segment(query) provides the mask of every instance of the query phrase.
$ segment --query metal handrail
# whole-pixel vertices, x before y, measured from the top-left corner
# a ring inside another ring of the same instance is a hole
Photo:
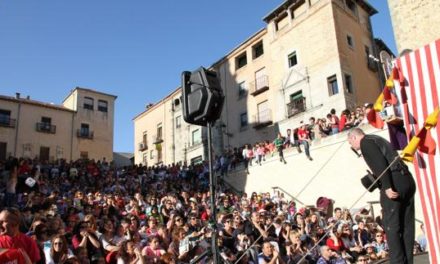
[[[286,194],[294,200],[304,206],[306,205],[301,201],[288,192],[282,188],[278,186],[275,186],[271,188],[275,190],[276,189],[280,190],[284,193]]]

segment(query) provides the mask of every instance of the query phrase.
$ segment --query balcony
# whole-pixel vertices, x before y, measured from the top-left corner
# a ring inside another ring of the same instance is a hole
[[[87,139],[92,139],[94,138],[94,134],[93,131],[88,130],[84,130],[78,129],[77,132],[77,136],[78,138]]]
[[[372,58],[368,56],[367,59],[367,65],[368,69],[374,72],[377,72],[378,70],[378,62],[375,61],[374,58]]]
[[[271,111],[270,109],[266,109],[266,110],[261,111],[256,115],[253,116],[253,120],[254,120],[253,124],[253,128],[256,129],[260,129],[268,126],[272,124],[273,124]]]
[[[301,95],[301,97],[295,100],[294,100],[287,104],[287,111],[288,117],[291,117],[298,114],[306,111],[306,102],[305,97],[302,97]]]
[[[49,123],[36,122],[36,131],[45,133],[54,134],[56,133],[56,126]]]
[[[142,142],[138,144],[138,150],[140,151],[144,151],[148,149],[148,145],[147,142]]]
[[[0,119],[0,126],[3,127],[15,128],[16,124],[16,119],[8,118],[10,117],[1,116]]]
[[[161,134],[158,135],[153,137],[154,139],[153,144],[159,144],[163,142],[164,141]]]
[[[255,81],[250,83],[250,91],[251,95],[255,96],[264,92],[268,90],[269,88],[269,84],[268,77],[267,75],[263,75],[255,80]]]

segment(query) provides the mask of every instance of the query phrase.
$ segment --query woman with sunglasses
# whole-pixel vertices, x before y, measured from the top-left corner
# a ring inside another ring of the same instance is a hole
[[[67,242],[64,236],[59,234],[52,237],[51,242],[51,247],[47,249],[44,250],[44,252],[46,260],[46,264],[53,264],[62,263],[69,258],[73,256],[73,254],[68,247]]]

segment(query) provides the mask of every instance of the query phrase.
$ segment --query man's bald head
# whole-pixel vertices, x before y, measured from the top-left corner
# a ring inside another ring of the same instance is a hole
[[[353,149],[358,150],[360,150],[360,142],[363,138],[365,135],[364,131],[362,129],[358,128],[354,128],[350,130],[348,134],[348,141]]]

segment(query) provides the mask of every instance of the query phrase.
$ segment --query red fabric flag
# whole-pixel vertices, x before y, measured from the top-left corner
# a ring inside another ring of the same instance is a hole
[[[372,109],[370,109],[367,113],[367,119],[369,122],[369,124],[376,128],[383,129],[384,125],[384,122],[380,116],[378,112],[377,112]]]
[[[390,90],[386,85],[383,90],[384,100],[393,105],[397,104],[398,100],[397,98]]]
[[[417,136],[420,138],[420,142],[418,148],[418,150],[424,153],[432,155],[435,155],[436,149],[436,143],[432,137],[431,134],[430,130],[427,130],[424,126],[424,128],[420,130]]]

